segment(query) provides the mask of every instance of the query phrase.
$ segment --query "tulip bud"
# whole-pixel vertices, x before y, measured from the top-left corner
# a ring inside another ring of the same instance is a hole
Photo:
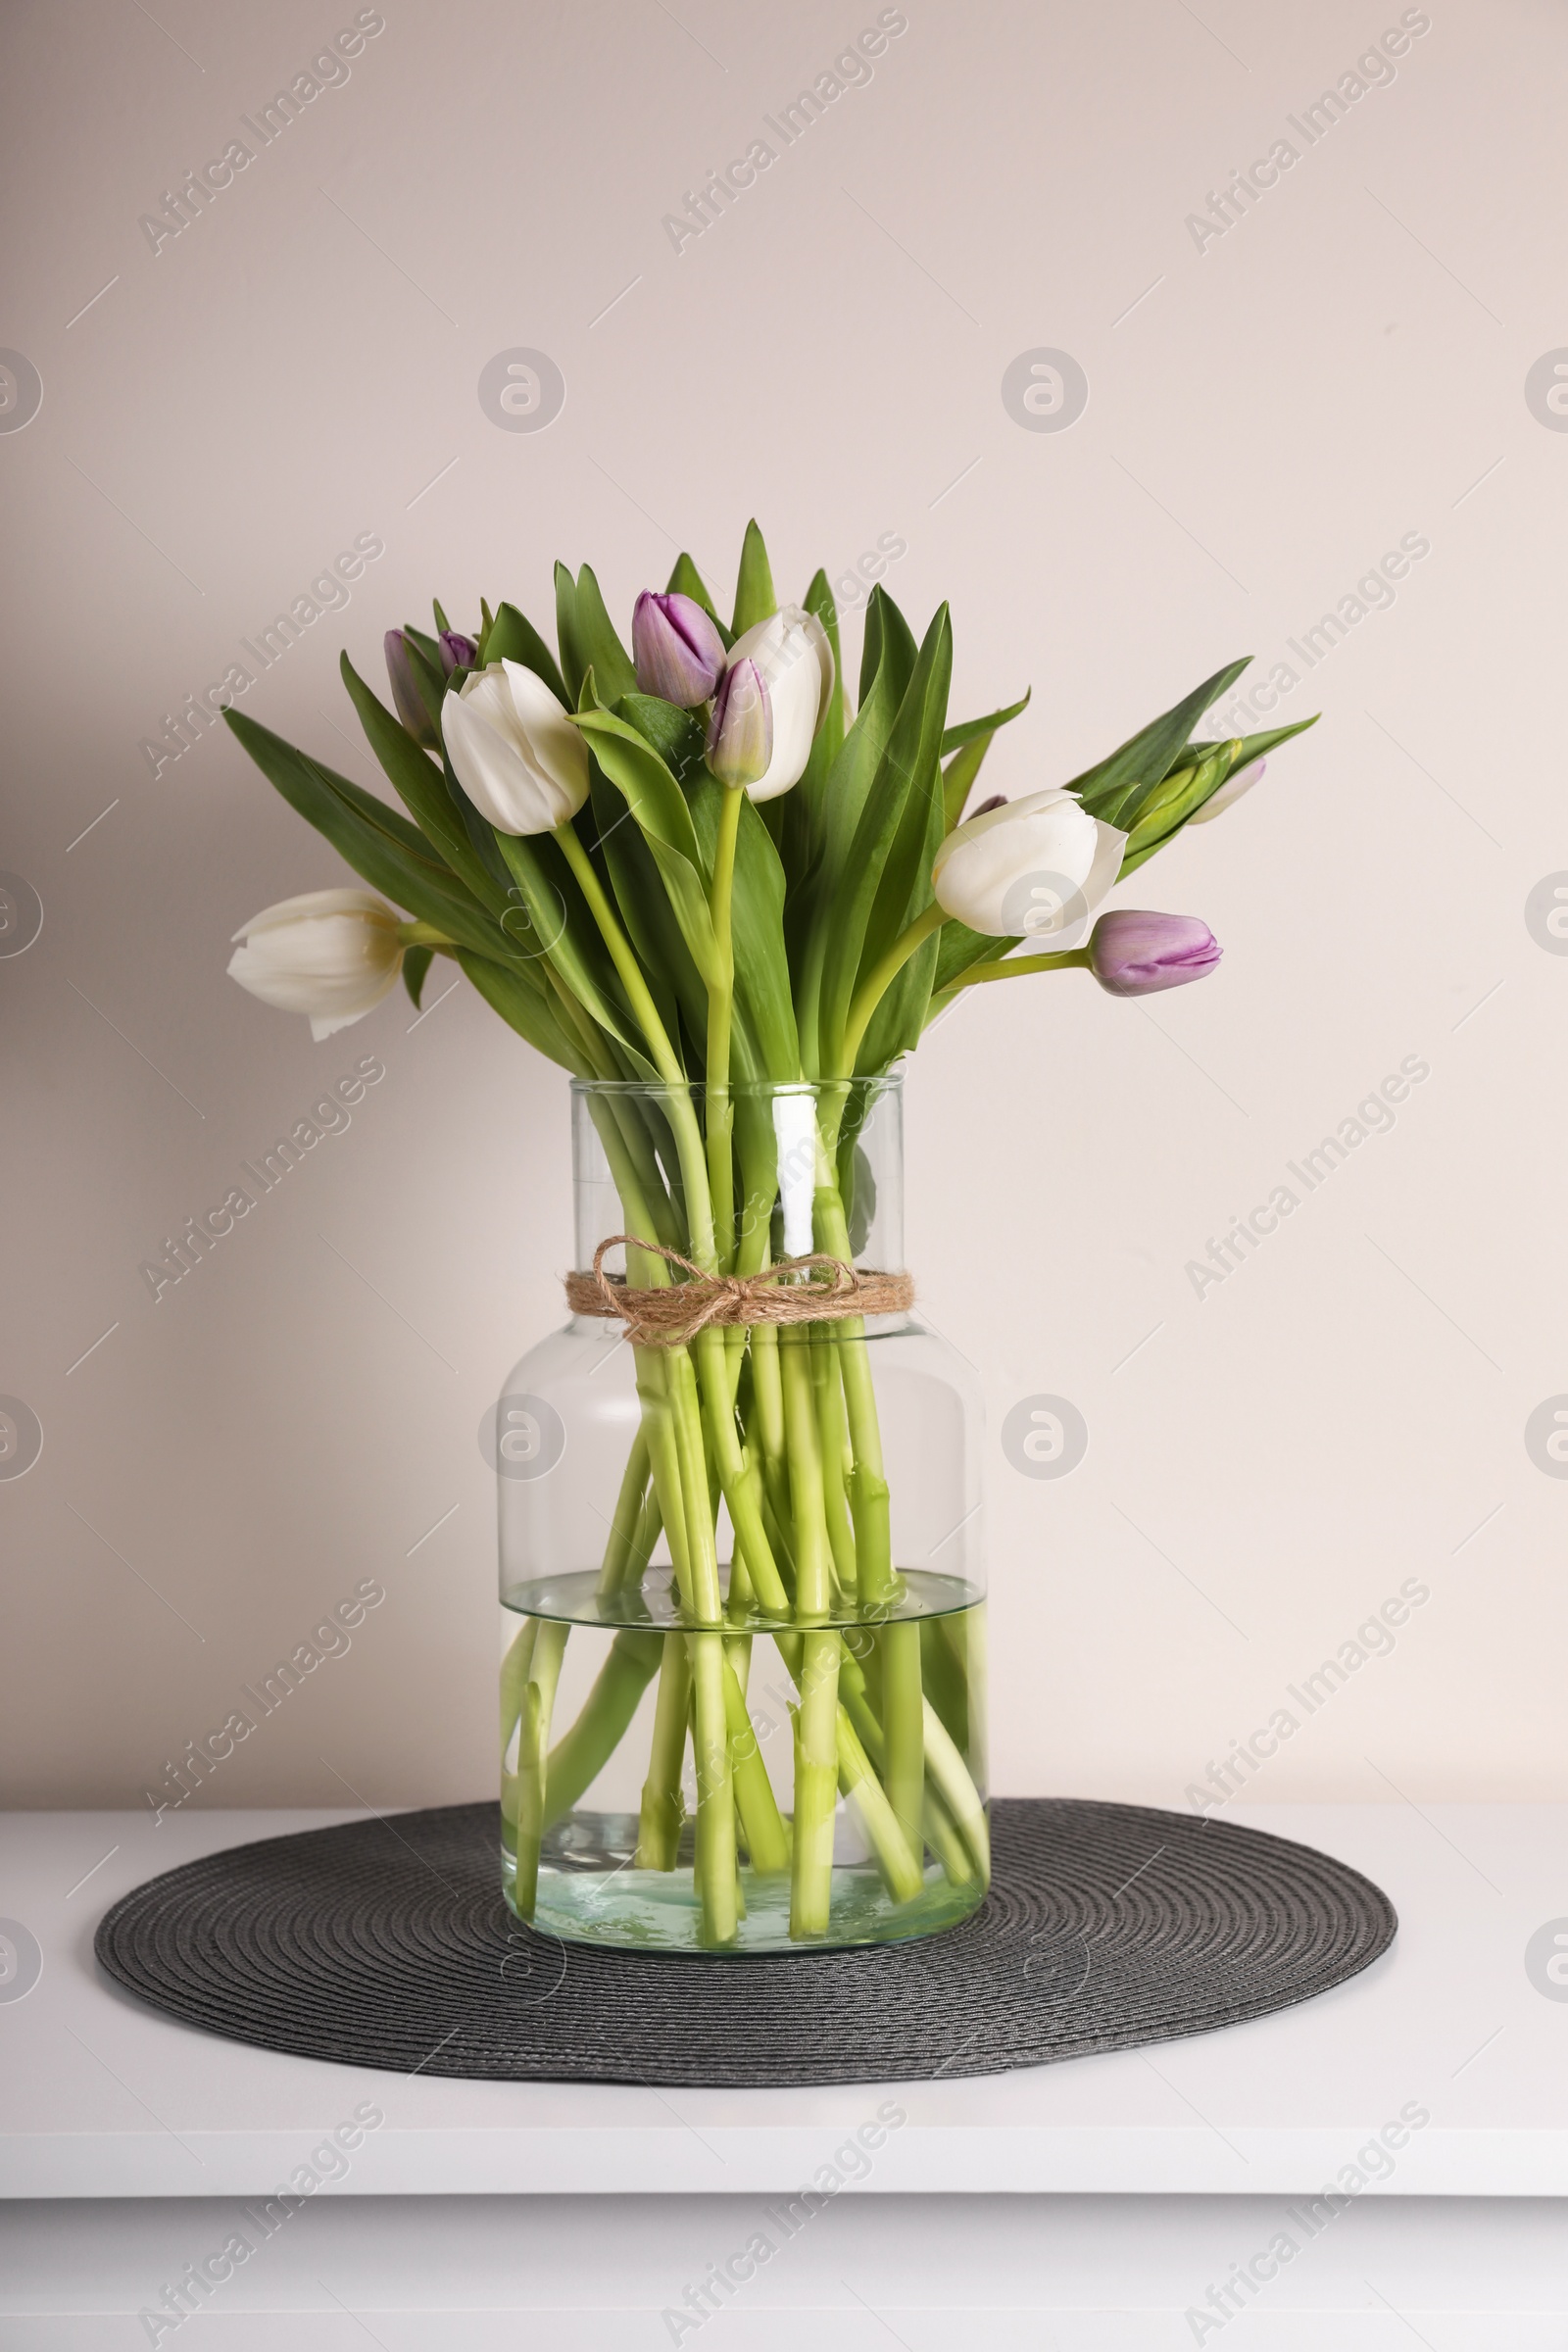
[[[632,646],[639,688],[646,694],[657,696],[680,709],[694,709],[710,698],[725,667],[726,656],[722,638],[709,613],[693,599],[680,593],[644,592],[636,600],[632,623]]]
[[[1232,773],[1188,820],[1192,824],[1210,821],[1222,813],[1249,791],[1264,774],[1267,762],[1265,759],[1258,759]]]
[[[772,752],[764,773],[749,788],[753,801],[766,801],[792,788],[805,770],[818,725],[834,689],[835,675],[832,650],[824,628],[814,614],[798,606],[786,606],[742,634],[729,653],[731,666],[745,660],[755,662],[767,689],[773,717]]]
[[[384,649],[394,705],[405,727],[426,749],[439,749],[439,735],[422,699],[413,669],[408,643],[402,630],[393,629],[385,632]]]
[[[773,755],[774,732],[771,699],[757,662],[742,659],[726,667],[714,700],[707,746],[707,763],[713,776],[726,787],[753,787],[766,772]]]
[[[1089,944],[1089,964],[1102,988],[1116,997],[1135,997],[1166,990],[1205,976],[1220,961],[1222,952],[1207,926],[1196,917],[1118,908],[1100,917]]]
[[[443,629],[438,635],[444,675],[449,679],[458,667],[473,668],[477,660],[477,646],[475,641],[458,632]]]
[[[1085,812],[1073,793],[1054,788],[994,807],[958,825],[942,843],[933,861],[932,892],[945,913],[991,937],[1022,936],[1046,952],[1069,952],[1082,944],[1094,914],[1116,880],[1127,835]]]
[[[457,693],[445,696],[441,724],[453,771],[469,800],[497,831],[516,837],[550,832],[570,819],[588,798],[589,757],[587,744],[551,689],[531,670],[508,659],[469,673]]]
[[[404,956],[397,913],[374,894],[355,887],[308,893],[266,908],[233,936],[240,944],[227,968],[230,976],[262,1001],[277,1008],[309,1015],[317,1043],[362,1017],[383,999],[396,984]]]

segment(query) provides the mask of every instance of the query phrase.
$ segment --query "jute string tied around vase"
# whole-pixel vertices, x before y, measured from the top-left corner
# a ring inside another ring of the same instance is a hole
[[[786,1259],[750,1276],[710,1275],[677,1250],[621,1233],[599,1243],[590,1274],[574,1270],[564,1277],[565,1298],[573,1314],[624,1321],[626,1337],[635,1345],[669,1348],[687,1344],[710,1325],[742,1326],[834,1321],[906,1311],[914,1299],[914,1284],[909,1274],[859,1269],[835,1256],[816,1253]],[[621,1245],[685,1270],[690,1279],[659,1287],[631,1286],[624,1276],[605,1272],[604,1259],[611,1250]],[[820,1272],[832,1280],[811,1279]]]

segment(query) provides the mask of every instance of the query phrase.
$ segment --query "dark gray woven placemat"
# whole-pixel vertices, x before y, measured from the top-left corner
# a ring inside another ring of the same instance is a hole
[[[1397,1925],[1390,1900],[1362,1875],[1314,1849],[1211,1818],[1087,1800],[1009,1799],[994,1804],[995,1886],[981,1910],[959,1926],[924,1939],[842,1951],[722,1957],[623,1953],[534,1935],[512,1918],[499,1893],[497,1806],[476,1803],[368,1820],[229,1848],[147,1882],[111,1908],[96,1931],[97,1957],[119,1984],[159,2008],[228,2038],[335,2062],[469,2079],[592,2081],[698,2085],[769,2085],[981,2075],[1202,2033],[1302,2001],[1355,1975],[1388,1948]]]

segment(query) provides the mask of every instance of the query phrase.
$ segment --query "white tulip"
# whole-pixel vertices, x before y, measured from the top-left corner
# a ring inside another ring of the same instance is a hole
[[[754,803],[769,800],[792,788],[805,770],[819,722],[827,708],[835,683],[834,659],[826,631],[813,613],[790,604],[738,637],[728,656],[729,665],[746,659],[757,664],[768,691],[772,714],[772,754],[767,767],[760,779],[746,788]]]
[[[304,894],[265,909],[233,936],[240,944],[228,966],[228,974],[259,999],[278,1009],[310,1015],[313,1037],[319,1042],[362,1017],[381,1002],[397,983],[404,956],[397,913],[373,893],[356,887]]]
[[[988,937],[1021,936],[1046,953],[1076,950],[1088,935],[1096,912],[1117,878],[1128,836],[1088,814],[1071,792],[1053,788],[995,808],[957,827],[943,841],[933,863],[933,891],[944,912]]]
[[[446,695],[442,707],[442,732],[455,775],[472,804],[499,833],[524,837],[552,831],[571,818],[586,801],[589,787],[589,755],[586,743],[550,688],[532,670],[508,659],[470,673],[458,693]]]

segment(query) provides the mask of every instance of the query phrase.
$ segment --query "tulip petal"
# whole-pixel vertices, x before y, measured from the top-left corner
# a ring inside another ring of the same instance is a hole
[[[632,638],[638,683],[643,692],[662,699],[681,709],[694,709],[710,698],[724,670],[726,658],[723,642],[712,619],[693,599],[679,592],[644,592],[638,596],[633,615]]]
[[[933,862],[933,890],[945,911],[989,937],[1022,936],[1049,953],[1076,945],[1086,933],[1092,907],[1091,881],[1101,897],[1109,885],[1101,872],[1112,853],[1111,828],[1099,826],[1084,812],[1074,796],[1058,787],[988,810],[956,827],[943,842]],[[1109,879],[1120,861],[1116,849]]]
[[[372,894],[350,889],[310,894],[270,907],[246,926],[228,965],[228,974],[260,1000],[279,1009],[309,1015],[318,1040],[363,1016],[387,995],[398,979],[404,956],[396,913]]]
[[[1161,992],[1205,976],[1221,959],[1222,951],[1207,925],[1198,918],[1152,911],[1119,908],[1101,917],[1091,943],[1091,966],[1102,987],[1115,996],[1133,997]]]
[[[714,699],[706,754],[710,771],[726,787],[752,787],[767,772],[774,749],[774,725],[770,695],[756,662],[746,659],[729,662]]]
[[[443,707],[443,732],[453,771],[468,799],[496,830],[516,837],[552,831],[574,814],[588,797],[589,758],[586,742],[547,684],[522,664],[507,660],[470,674],[457,695],[448,694]]]
[[[1266,768],[1267,760],[1259,758],[1232,773],[1187,820],[1191,825],[1212,821],[1232,806],[1260,780]]]
[[[773,715],[773,750],[766,771],[749,789],[751,799],[761,803],[792,788],[806,768],[814,737],[832,691],[835,673],[830,642],[817,616],[793,604],[771,614],[737,639],[729,654],[730,664],[742,660],[755,662],[768,690]]]
[[[396,912],[376,894],[365,888],[351,886],[304,894],[269,906],[233,934],[231,944],[246,939],[263,930],[305,917],[355,912],[396,924]]]
[[[402,630],[392,629],[384,634],[384,651],[394,704],[403,725],[425,749],[437,748],[439,737],[416,682],[407,638]]]

